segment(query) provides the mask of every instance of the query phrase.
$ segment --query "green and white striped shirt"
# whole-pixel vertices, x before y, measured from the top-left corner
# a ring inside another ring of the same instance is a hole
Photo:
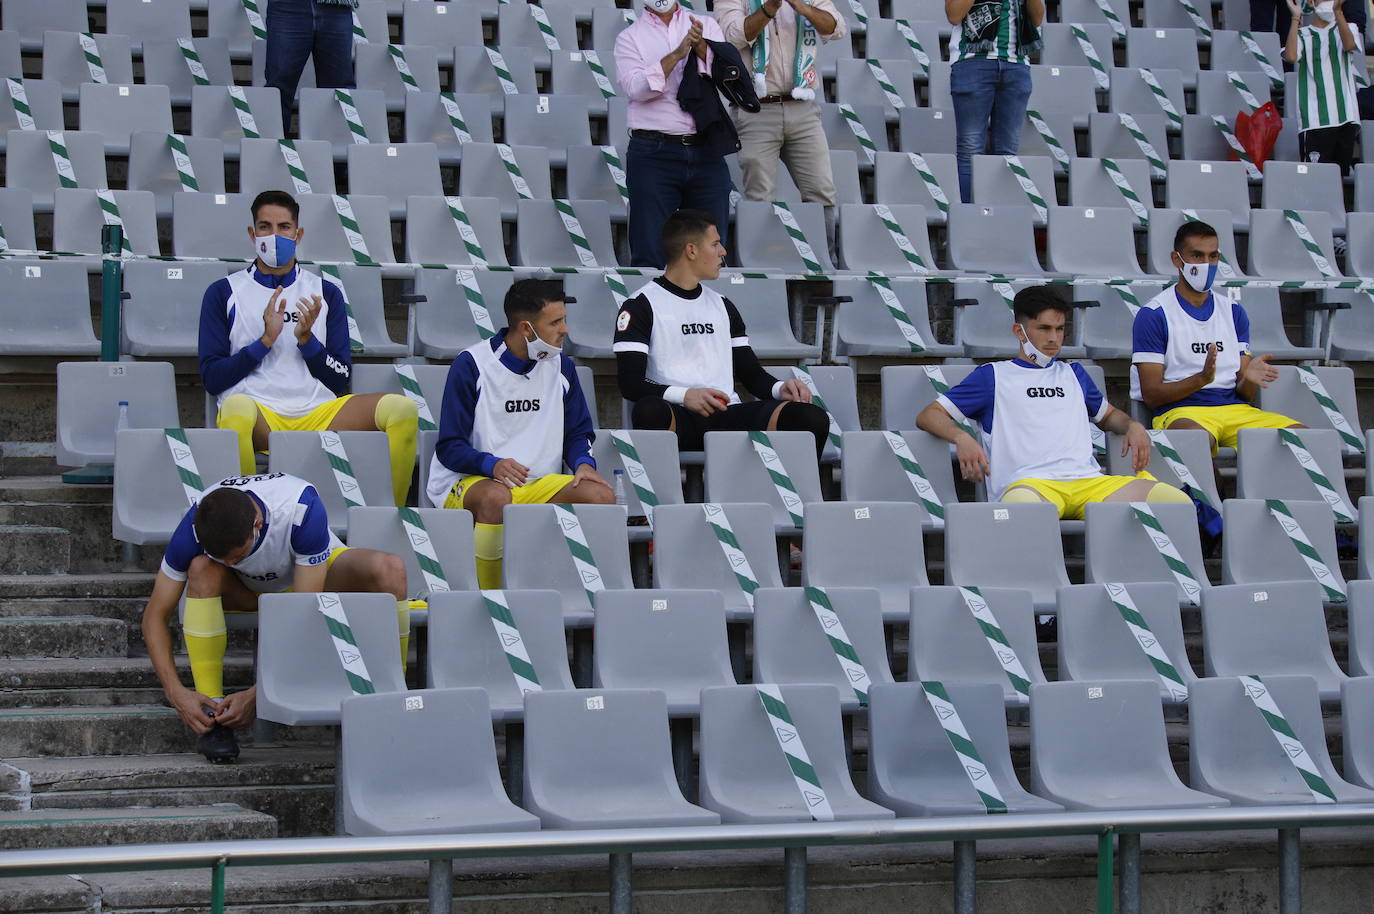
[[[1347,52],[1342,48],[1340,32],[1334,22],[1324,27],[1313,24],[1298,29],[1297,96],[1301,131],[1338,126],[1359,121],[1354,72],[1356,54],[1360,49],[1360,36],[1357,29],[1350,28],[1355,40],[1355,50]]]
[[[999,25],[995,40],[989,48],[969,47],[976,43],[964,35],[963,22],[953,27],[949,47],[956,49],[952,54],[953,62],[972,59],[989,59],[1024,64],[1030,64],[1029,55],[1021,51],[1019,44],[1019,19],[1022,5],[1021,0],[1001,0]]]

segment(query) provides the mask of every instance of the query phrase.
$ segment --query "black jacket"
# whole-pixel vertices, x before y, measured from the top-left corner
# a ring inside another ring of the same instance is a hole
[[[689,55],[678,90],[677,97],[680,107],[692,116],[705,147],[722,156],[737,152],[741,147],[735,127],[720,96],[721,91],[746,111],[757,112],[761,107],[753,88],[751,72],[745,66],[737,48],[727,42],[707,41],[714,55],[710,76],[698,72],[700,57],[694,53]]]

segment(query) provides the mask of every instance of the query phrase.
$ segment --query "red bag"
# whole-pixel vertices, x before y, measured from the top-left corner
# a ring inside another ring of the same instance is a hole
[[[1282,118],[1273,102],[1269,101],[1258,108],[1251,114],[1241,112],[1236,115],[1235,134],[1240,143],[1260,171],[1274,149],[1277,139],[1283,128]],[[1229,160],[1238,161],[1239,157],[1233,148]]]

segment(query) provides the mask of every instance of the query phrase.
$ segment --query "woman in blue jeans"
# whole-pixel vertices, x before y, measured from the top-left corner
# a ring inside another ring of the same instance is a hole
[[[1016,154],[1031,92],[1030,53],[1040,46],[1039,27],[1045,16],[1044,0],[945,0],[946,17],[954,27],[951,37],[951,93],[956,124],[956,156],[962,202],[972,202],[972,156],[986,152],[999,155]]]

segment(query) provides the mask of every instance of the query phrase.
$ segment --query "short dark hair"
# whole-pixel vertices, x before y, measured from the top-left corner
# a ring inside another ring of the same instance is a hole
[[[1049,285],[1042,285],[1027,286],[1015,294],[1013,301],[1013,312],[1018,322],[1036,318],[1046,310],[1055,310],[1067,316],[1071,309],[1071,305],[1056,291]]]
[[[245,544],[253,535],[253,528],[256,518],[256,510],[253,500],[244,490],[226,487],[213,490],[202,498],[197,506],[193,522],[193,527],[196,537],[206,554],[214,558],[221,558]]]
[[[1190,238],[1196,237],[1213,238],[1218,236],[1216,229],[1209,224],[1198,220],[1189,220],[1180,225],[1175,234],[1173,244],[1173,250],[1181,253],[1184,245]]]
[[[289,210],[293,221],[299,223],[299,203],[288,193],[281,190],[266,190],[259,193],[254,199],[251,205],[251,212],[254,223],[256,223],[261,208],[268,205],[274,205],[283,207]]]
[[[513,327],[521,321],[533,320],[548,303],[564,301],[565,295],[562,281],[554,279],[534,278],[527,278],[512,283],[504,298],[504,311],[508,325]]]
[[[709,228],[716,225],[715,219],[703,211],[691,209],[679,209],[667,218],[661,232],[661,243],[666,263],[672,263],[680,257],[687,244],[699,240]]]

